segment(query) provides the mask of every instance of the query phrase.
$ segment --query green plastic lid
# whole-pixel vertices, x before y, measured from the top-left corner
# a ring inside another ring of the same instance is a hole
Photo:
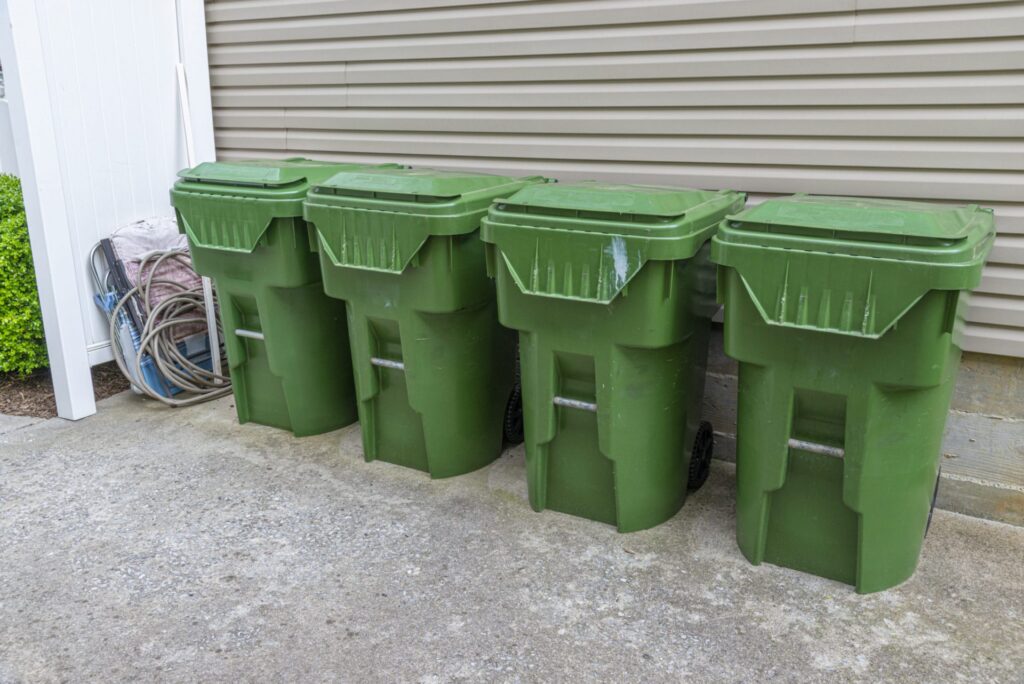
[[[991,213],[975,205],[959,206],[892,200],[796,195],[791,197],[772,199],[730,218],[729,227],[747,230],[854,241],[943,246],[968,238],[972,231],[991,223]]]
[[[542,214],[565,215],[566,210],[576,212],[582,218],[607,219],[628,222],[644,222],[681,217],[693,208],[707,202],[719,193],[707,191],[653,186],[613,184],[594,181],[584,181],[571,184],[549,184],[528,186],[504,202],[501,209],[513,211],[524,209],[529,213]]]
[[[178,176],[188,182],[268,188],[281,188],[285,186],[317,182],[345,168],[360,168],[361,165],[324,162],[315,161],[302,158],[292,158],[283,160],[248,160],[202,163],[193,168],[181,171]]]
[[[521,184],[525,179],[497,175],[448,171],[425,168],[371,168],[357,171],[343,171],[315,184],[312,193],[319,195],[330,195],[417,202],[449,202],[458,198],[514,184]]]

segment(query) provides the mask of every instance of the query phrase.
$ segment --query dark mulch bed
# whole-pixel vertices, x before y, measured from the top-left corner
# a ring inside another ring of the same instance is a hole
[[[0,414],[49,418],[56,416],[56,407],[49,369],[42,369],[25,378],[21,378],[14,374],[0,374]],[[129,384],[113,362],[91,368],[96,399],[100,400],[129,389]]]

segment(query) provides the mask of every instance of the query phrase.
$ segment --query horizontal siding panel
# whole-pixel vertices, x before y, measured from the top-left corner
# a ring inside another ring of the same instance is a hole
[[[995,209],[997,219],[997,229],[1000,234],[1024,235],[1024,203],[1019,204],[996,204],[988,205]]]
[[[1014,70],[1024,68],[1024,39],[985,41],[930,43],[919,45],[883,44],[845,46],[838,48],[822,47],[780,48],[632,54],[628,55],[546,56],[516,59],[391,61],[385,62],[354,62],[346,67],[346,83],[433,83],[615,80],[709,78],[734,78],[756,76],[802,76]]]
[[[221,137],[224,142],[245,148],[252,147],[282,151],[288,150],[287,139],[287,133],[284,129],[264,128],[265,129],[239,130],[233,130]],[[288,156],[279,154],[275,156]]]
[[[355,84],[501,82],[636,79],[727,78],[758,76],[796,76],[877,74],[923,72],[999,71],[1024,69],[1024,39],[960,42],[919,45],[863,45],[834,48],[819,47],[682,53],[647,53],[639,55],[592,55],[580,57],[542,57],[518,59],[435,60],[269,65],[221,66],[211,69],[211,81],[214,86],[332,85]]]
[[[998,235],[989,258],[990,262],[1008,265],[1013,265],[1024,266],[1024,235]]]
[[[256,108],[254,109],[214,109],[213,116],[215,130],[222,131],[231,128],[284,128],[288,126],[285,108]],[[337,110],[339,113],[346,110]]]
[[[977,290],[982,293],[1015,296],[1020,297],[1024,289],[1024,269],[1010,264],[995,263],[989,261]]]
[[[316,149],[387,154],[434,154],[440,147],[460,156],[481,157],[502,157],[543,160],[548,158],[622,162],[637,160],[653,163],[692,163],[788,166],[851,166],[881,168],[947,169],[955,162],[957,170],[1000,171],[1024,171],[1024,141],[957,141],[871,140],[788,138],[743,138],[662,136],[512,135],[328,132],[293,129],[279,139],[283,149]],[[223,144],[235,147],[250,147],[249,141],[266,133],[260,129],[235,129],[224,133]]]
[[[293,129],[496,133],[605,134],[696,135],[886,137],[1024,138],[1024,107],[963,107],[944,109],[922,107],[846,108],[746,108],[565,109],[557,110],[528,109],[496,111],[438,109],[236,108],[215,109],[215,125],[219,128],[287,127]]]
[[[998,237],[967,315],[964,349],[986,353],[1024,355],[1024,3],[935,0],[561,0],[545,2],[438,0],[347,0],[224,0],[206,3],[218,153],[227,158],[298,155],[345,161],[385,161],[522,175],[541,173],[567,181],[587,178],[710,188],[733,187],[762,197],[799,192],[982,203],[996,209]]]
[[[885,9],[928,8],[957,5],[962,6],[986,4],[995,4],[999,2],[1010,4],[1019,0],[975,0],[856,0],[856,10],[863,11]]]
[[[506,3],[510,0],[345,0],[341,2],[337,0],[206,0],[206,16],[208,24],[227,21],[252,20],[376,12],[383,12],[437,8],[446,8],[454,6],[481,6]]]
[[[937,40],[956,37],[961,39],[983,37],[1020,35],[1024,26],[1024,3],[1007,3],[998,5],[953,6],[873,13],[858,11],[855,29],[855,42]]]
[[[1000,326],[1010,326],[1024,328],[1024,298],[973,293],[971,297],[968,318],[977,323]]]
[[[760,106],[873,105],[951,105],[965,101],[975,104],[1017,104],[1024,100],[1024,78],[1023,74],[909,77],[775,79],[735,79],[728,81],[660,81],[584,83],[411,86],[361,86],[223,88],[213,91],[214,107],[264,107],[275,106],[335,108],[339,107],[472,108],[602,107]]]
[[[961,345],[964,350],[971,352],[1013,356],[1020,357],[1024,356],[1024,329],[980,324],[968,324],[964,330]]]

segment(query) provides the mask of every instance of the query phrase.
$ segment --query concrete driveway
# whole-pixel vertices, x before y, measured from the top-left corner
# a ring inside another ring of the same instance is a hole
[[[519,448],[477,473],[441,482],[393,465],[363,463],[356,426],[320,437],[297,439],[275,429],[236,425],[231,400],[173,411],[124,393],[101,404],[100,414],[75,424],[54,420],[32,424],[0,423],[0,682],[73,681],[684,681],[711,682],[789,681],[1024,682],[1024,529],[937,511],[917,575],[894,590],[861,597],[846,586],[773,566],[751,567],[733,541],[733,467],[718,462],[709,482],[672,521],[649,531],[620,536],[610,527],[555,513],[533,513],[526,502],[523,456]]]

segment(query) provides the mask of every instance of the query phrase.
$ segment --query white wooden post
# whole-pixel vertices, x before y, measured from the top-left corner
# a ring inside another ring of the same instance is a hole
[[[76,278],[76,271],[52,113],[52,107],[35,0],[0,0],[0,61],[3,67],[13,135],[20,174],[58,415],[63,418],[75,420],[94,414],[96,409],[87,348],[87,340]]]

